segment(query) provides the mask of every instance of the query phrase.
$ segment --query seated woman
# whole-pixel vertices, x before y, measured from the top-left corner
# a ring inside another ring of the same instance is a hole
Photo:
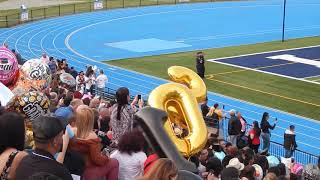
[[[27,154],[26,152],[23,152],[24,147],[25,135],[25,131],[24,118],[20,115],[16,113],[10,113],[5,113],[0,116],[0,179],[15,179],[15,171],[18,166],[20,162]]]
[[[92,109],[85,105],[80,105],[76,111],[76,126],[73,130],[75,134],[75,138],[70,141],[69,148],[74,151],[81,153],[84,157],[86,166],[85,171],[83,176],[85,180],[88,179],[92,180],[93,179],[104,179],[105,177],[109,180],[114,180],[118,179],[118,175],[119,167],[118,161],[114,159],[111,159],[102,153],[101,152],[101,139],[97,136],[93,130],[94,122],[94,114]]]
[[[141,178],[138,180],[174,180],[178,179],[178,170],[174,163],[170,160],[165,158],[160,158],[162,159],[158,159],[147,174],[146,174]]]
[[[111,158],[116,158],[119,162],[119,180],[131,180],[136,179],[142,176],[144,171],[144,162],[146,161],[147,157],[145,153],[143,152],[143,148],[145,144],[144,138],[141,132],[136,129],[133,130],[133,131],[125,133],[120,139],[118,146],[119,149],[110,155]]]

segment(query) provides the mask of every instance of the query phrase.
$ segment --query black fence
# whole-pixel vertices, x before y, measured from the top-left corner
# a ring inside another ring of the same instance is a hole
[[[316,164],[318,163],[319,155],[312,154],[298,149],[296,149],[293,155],[293,157],[295,160],[295,161],[304,165],[309,164]],[[269,154],[275,156],[279,158],[284,157],[285,157],[285,150],[283,144],[274,141],[270,141],[270,145]],[[225,140],[227,140],[228,130],[228,124],[229,118],[225,118],[223,124],[222,122],[219,130],[223,132],[223,136]],[[246,132],[248,132],[251,128],[252,127],[251,124],[247,124],[246,128]],[[261,140],[260,151],[262,151],[262,142]]]
[[[310,163],[315,164],[317,164],[319,156],[310,153],[297,149],[296,149],[293,155],[294,158],[296,162],[300,163],[305,165]],[[227,141],[227,126],[229,119],[225,117],[222,121],[224,122],[220,122],[217,120],[209,118],[205,118],[206,125],[211,128],[217,129],[219,134],[219,131],[222,131],[223,138]],[[284,157],[285,153],[285,148],[284,150],[283,144],[273,141],[270,142],[270,147],[269,152],[270,154],[279,158]],[[103,94],[103,98],[110,101],[114,101],[115,97],[116,90],[109,88],[105,88],[105,92]],[[247,128],[246,126],[247,131],[251,128],[251,124],[247,124]],[[262,150],[262,145],[262,144],[261,143],[260,150]],[[131,95],[131,99],[135,98]],[[147,104],[146,100],[144,104]]]
[[[0,14],[0,28],[10,27],[24,23],[37,20],[42,19],[61,16],[79,13],[90,12],[98,10],[103,10],[121,8],[135,7],[146,6],[163,5],[185,3],[210,2],[221,1],[236,1],[234,0],[100,0],[101,4],[97,5],[96,2],[84,2],[68,4],[63,4],[45,7],[36,8],[32,8],[28,10],[28,20],[21,20],[22,11],[19,9],[11,10],[7,10],[7,12],[3,15]]]

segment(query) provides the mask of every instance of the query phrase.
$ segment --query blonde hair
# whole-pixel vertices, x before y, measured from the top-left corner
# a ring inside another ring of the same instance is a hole
[[[213,107],[212,106],[206,116],[212,116],[215,111],[215,108]]]
[[[178,174],[178,170],[174,163],[169,159],[165,158],[161,158],[154,162],[154,163],[151,168],[140,180],[170,180],[177,176]]]
[[[90,132],[93,131],[94,123],[94,113],[92,109],[85,105],[81,105],[77,108],[76,113],[76,124],[77,130],[76,137],[85,139],[84,138],[88,137]]]
[[[100,104],[100,100],[95,98],[91,100],[89,106],[91,108],[98,108],[99,104]]]
[[[273,173],[267,173],[267,174],[264,179],[265,180],[277,180],[278,179],[276,175]]]
[[[73,99],[70,104],[72,107],[83,105],[83,103],[81,99]]]

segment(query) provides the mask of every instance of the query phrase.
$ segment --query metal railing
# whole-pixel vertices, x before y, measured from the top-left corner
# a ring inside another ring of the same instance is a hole
[[[32,8],[28,10],[29,16],[28,20],[21,21],[21,14],[20,9],[10,10],[5,10],[9,13],[2,15],[0,10],[0,28],[10,27],[24,23],[42,19],[61,16],[79,13],[89,12],[96,11],[95,6],[95,2],[93,1],[91,2],[85,2],[62,4],[45,7],[36,8]],[[99,0],[102,2],[102,6],[100,10],[104,10],[120,8],[136,7],[147,6],[162,5],[166,5],[184,3],[210,2],[219,1],[237,1],[235,0]]]
[[[312,164],[317,164],[319,157],[319,156],[313,154],[297,149],[294,152],[293,157],[295,160],[295,161],[304,165],[311,163]],[[283,144],[274,141],[270,141],[270,143],[269,154],[277,157],[280,158],[285,156],[285,150]],[[226,117],[224,120],[220,129],[221,130],[223,131],[223,136],[226,141],[227,141],[228,129],[228,124],[229,118]],[[251,125],[249,124],[247,124],[246,128],[246,132],[248,132],[249,129],[250,131]],[[260,146],[260,151],[262,151],[262,142]]]
[[[319,156],[310,153],[297,149],[296,149],[293,155],[295,161],[304,165],[311,163],[312,164],[317,164]],[[220,131],[223,131],[223,136],[226,141],[228,133],[227,129],[227,125],[229,120],[229,118],[224,118],[223,122],[219,124],[219,123],[215,121],[211,122],[212,119],[206,117],[205,121],[207,126],[210,127],[215,128],[219,128]],[[270,147],[269,152],[270,154],[279,158],[284,157],[285,153],[285,150],[282,144],[279,143],[274,141],[270,141]],[[116,90],[106,87],[104,95],[104,98],[110,100],[114,100]],[[246,132],[251,128],[251,124],[247,124],[246,128]],[[262,143],[260,146],[260,150],[262,150]],[[131,99],[135,98],[131,95]]]

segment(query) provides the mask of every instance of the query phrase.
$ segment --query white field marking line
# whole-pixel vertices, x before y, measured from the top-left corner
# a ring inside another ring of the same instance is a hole
[[[35,27],[50,23],[53,21],[57,21],[58,20],[59,22],[63,22],[70,19],[75,18],[87,17],[99,15],[103,15],[106,13],[102,11],[97,11],[95,12],[85,13],[77,14],[73,14],[65,16],[55,17],[46,19],[38,20],[37,22],[33,23],[21,24],[11,28],[8,28],[8,30],[1,33],[0,32],[0,36],[6,33],[8,33],[12,31],[19,31]]]
[[[28,46],[24,44],[28,44],[26,43],[28,42],[20,40],[21,44],[19,44],[19,46],[28,47]],[[5,42],[9,43],[9,47],[10,49],[10,44],[15,44],[16,41],[10,40]],[[39,48],[40,50],[40,46],[39,46],[36,44],[32,44],[32,46],[36,47],[34,48]]]
[[[28,48],[27,44],[26,46],[25,44],[27,43],[23,44],[25,43],[22,43],[18,45],[24,47]],[[38,46],[34,44],[32,44],[34,47],[40,49],[40,47],[36,47]],[[14,41],[15,42],[10,42],[13,44],[16,42]],[[9,43],[9,47],[10,49],[10,45]],[[8,40],[7,42],[9,42]],[[20,42],[21,42],[21,41],[20,40]]]
[[[75,54],[83,58],[97,63],[102,63],[100,62],[95,60],[91,58],[84,56],[73,49],[71,47],[69,44],[70,37],[77,32],[81,30],[92,26],[95,25],[103,23],[106,23],[118,20],[127,19],[138,17],[146,16],[150,15],[165,14],[176,12],[181,12],[198,11],[196,10],[201,11],[211,9],[225,9],[234,8],[236,7],[217,7],[213,8],[199,8],[183,10],[172,11],[168,11],[152,13],[146,13],[130,16],[128,16],[112,19],[96,23],[90,24],[92,25],[85,26],[74,31],[69,34],[65,40],[65,43],[69,50],[70,50]],[[256,5],[252,6],[237,6],[236,8],[245,8],[251,7],[270,6],[279,6],[277,5]]]
[[[20,26],[23,28],[12,28],[11,30],[7,31],[6,30],[6,34],[8,32],[15,31],[9,35],[5,40],[4,42],[6,42],[9,38],[13,36],[13,35],[26,30],[30,29],[34,29],[36,27],[41,27],[45,24],[51,25],[50,24],[51,22],[55,20],[56,19],[52,19],[48,21],[39,22],[41,23],[36,23],[35,25],[29,24],[30,25],[24,28],[22,27],[24,26]],[[70,18],[68,17],[67,16],[66,20],[58,21],[60,22],[64,22],[68,20]],[[5,33],[1,33],[0,35],[4,34]]]
[[[297,132],[297,134],[300,134],[314,139],[318,139],[319,141],[319,138],[317,138],[307,135],[303,133]],[[284,128],[279,125],[277,126],[281,129],[285,129],[284,130],[287,128]],[[246,117],[249,119],[254,119],[252,118]],[[307,144],[305,145],[308,146],[313,147]],[[311,128],[307,126],[306,126],[304,127]],[[255,111],[250,111],[253,112]],[[259,114],[261,113],[256,113]],[[289,122],[288,120],[287,122]],[[297,124],[296,122],[295,124]],[[281,137],[280,135],[279,137]]]
[[[120,75],[136,79],[140,81],[142,81],[155,85],[159,85],[157,84],[143,79],[130,76],[120,73],[119,73],[115,71],[111,71],[107,69],[103,69],[107,71],[105,72],[110,72],[110,74],[120,74]],[[115,77],[109,76],[109,77],[117,80],[120,81],[124,82],[138,86],[151,90],[153,90],[149,87],[138,84],[127,81],[124,79],[120,79]],[[65,31],[70,29],[74,28],[73,26],[72,28],[66,29],[65,30],[58,33],[54,38],[52,42],[54,47],[56,47],[55,44],[56,38]],[[81,61],[77,60],[73,60],[73,58],[68,59],[71,61],[74,61],[78,63],[82,63],[82,64],[86,65],[89,63],[85,63]],[[69,54],[63,52],[58,49],[57,50],[57,51],[65,56],[69,57],[71,57],[67,55]],[[103,65],[103,66],[108,67],[108,65],[104,63],[97,61],[98,62]],[[76,58],[79,59],[79,57]]]
[[[28,44],[28,48],[31,50],[30,47],[30,43],[34,37],[35,37],[39,34],[43,32],[45,32],[49,29],[54,29],[51,26],[51,24],[48,25],[50,26],[43,26],[41,29],[41,31],[39,31],[36,33],[29,39]],[[81,19],[81,21],[76,21],[76,24],[79,24],[83,22],[90,22],[92,19],[84,17],[84,18]],[[62,27],[64,27],[63,24],[67,24],[67,22],[71,22],[75,22],[71,20],[73,19],[70,20],[68,21],[68,20],[63,22],[62,25]],[[60,25],[59,27],[61,27],[61,21],[60,23],[58,20],[58,22],[54,24],[56,25]],[[49,31],[44,37],[45,37],[50,33],[54,31],[55,31],[55,28],[53,31]],[[40,44],[41,49],[44,50],[42,47],[42,44]],[[97,20],[98,20],[103,18],[97,18]],[[36,54],[35,54],[31,51],[34,55],[37,56]],[[71,26],[73,25],[72,23]],[[69,23],[68,25],[70,25]]]
[[[320,77],[320,75],[317,75],[313,76],[305,77],[305,79],[310,78]]]
[[[273,30],[262,30],[264,31],[260,31],[252,33],[240,33],[228,34],[222,35],[224,34],[213,36],[202,37],[196,38],[198,37],[183,39],[175,41],[177,42],[186,42],[203,41],[211,40],[216,39],[223,39],[235,37],[250,36],[260,35],[265,34],[271,33],[275,33],[277,32]],[[280,29],[276,31],[278,31],[280,32]]]
[[[238,33],[222,35],[211,36],[203,37],[198,37],[182,39],[175,41],[178,42],[185,42],[204,41],[216,39],[223,39],[235,37],[250,36],[262,35],[266,34],[277,33],[281,32],[281,29],[272,29],[268,30],[264,30],[251,33]],[[293,29],[289,28],[285,31],[294,31],[310,29],[316,29],[320,28],[320,26],[315,26],[317,27],[303,28],[298,28],[298,27]]]
[[[123,76],[129,77],[137,79],[141,81],[144,81],[154,85],[158,85],[158,84],[146,80],[133,77],[123,74],[116,72],[113,71],[113,73],[119,74]],[[62,54],[67,55],[69,55],[68,57],[72,56],[76,58],[80,58],[78,56],[72,55],[66,54],[68,53],[63,53],[57,48],[56,48],[55,44],[55,40],[57,37],[54,38],[54,43],[53,43],[55,48]],[[71,29],[77,26],[73,26],[73,27],[66,29],[65,30],[60,32],[57,36],[58,36],[67,30]],[[77,62],[87,65],[87,63],[84,63],[80,61],[77,61]],[[103,65],[107,67],[111,65],[108,65],[104,63],[102,63]],[[125,81],[124,80],[116,78],[114,78],[121,81]],[[42,45],[41,43],[42,50],[43,49],[44,49]],[[74,58],[69,59],[72,61],[73,59]],[[106,70],[110,72],[112,71]],[[96,18],[93,19],[97,20]],[[90,21],[90,19],[87,20]],[[61,30],[63,28],[62,26]],[[50,33],[46,34],[47,35]],[[72,26],[71,24],[70,26]],[[66,47],[65,49],[67,49]]]
[[[182,10],[169,11],[150,13],[146,13],[139,15],[134,15],[138,17],[140,16],[153,15],[170,13],[175,12],[181,12],[198,11],[196,10],[200,11],[214,9],[223,9],[246,8],[255,7],[274,6],[281,6],[278,4],[271,4],[264,5],[266,4],[263,4],[259,5],[251,5],[232,7],[227,7],[203,8],[188,9]],[[75,14],[75,15],[68,16],[63,18],[64,17],[57,18],[53,18],[48,20],[40,21],[39,26],[41,26],[41,23],[46,24],[50,24],[51,21],[53,21],[58,19],[62,19],[63,20],[59,22],[63,22],[67,17],[69,19],[82,17],[81,14],[78,15]],[[32,24],[26,24],[26,26],[30,25],[30,26],[26,29],[34,27]],[[98,12],[91,14],[92,16],[99,15]],[[86,16],[87,15],[91,16],[90,15],[90,13],[84,13],[86,14],[82,14],[82,15]],[[11,29],[11,30],[0,33],[1,36],[4,32],[5,33],[15,29]],[[27,28],[23,28],[25,26],[20,26],[17,28],[22,27],[22,29],[23,30]],[[105,12],[100,13],[104,15]],[[126,17],[131,17],[129,16],[128,16]],[[19,32],[19,31],[20,30],[16,31]],[[16,33],[15,31],[14,35]],[[49,20],[50,22],[48,22]],[[79,17],[76,17],[77,16]]]
[[[36,35],[46,30],[45,28],[47,27],[51,27],[52,28],[53,26],[61,24],[62,22],[58,21],[58,22],[51,23],[47,23],[47,24],[41,27],[41,29],[45,29],[41,31],[39,31],[31,36],[31,38],[29,38],[28,45],[29,50],[31,51],[34,56],[38,56],[32,52],[30,48],[30,41],[34,38],[32,37],[38,36]],[[15,49],[17,49],[17,45],[20,39],[21,39],[28,34],[29,34],[38,30],[40,29],[33,29],[21,35],[16,41],[15,45]],[[68,22],[69,21],[65,21],[63,22]]]
[[[181,10],[175,11],[171,11],[171,12],[186,11],[202,10],[207,9],[218,9],[231,8],[235,8],[233,7],[220,7],[216,8],[209,8],[195,9]],[[274,5],[257,5],[251,6],[253,5],[249,6],[251,5],[247,6],[241,6],[244,7],[250,7],[265,6],[276,6]],[[93,14],[95,15],[99,15],[97,11],[97,14]],[[74,16],[70,16],[73,17],[77,15],[72,15]],[[83,15],[85,16],[88,14]],[[161,13],[163,13],[162,11]],[[157,14],[159,14],[158,12]]]
[[[1,35],[10,31],[10,32],[15,30],[15,32],[11,33],[5,40],[4,42],[8,41],[13,35],[26,30],[29,29],[34,29],[36,27],[47,27],[47,25],[53,25],[50,23],[55,21],[58,20],[58,23],[65,23],[69,21],[69,20],[73,20],[73,18],[75,18],[75,15],[71,15],[73,16],[64,17],[54,18],[41,21],[40,22],[35,24],[31,23],[32,24],[26,24],[22,26],[18,26],[17,28],[13,28],[8,31],[5,32],[0,34]],[[81,18],[83,16],[90,18],[90,16],[92,16],[96,15],[96,13],[92,13],[92,14],[88,16],[89,15],[83,14],[78,14],[78,16],[76,18]],[[58,19],[62,19],[63,20],[60,20]],[[17,51],[18,53],[18,50]]]
[[[313,46],[300,47],[296,48],[283,49],[279,50],[267,51],[255,53],[246,54],[234,56],[221,57],[221,58],[210,59],[207,61],[213,61],[227,59],[242,57],[256,55],[271,53],[273,53],[287,51],[295,50],[306,49],[318,47],[320,47],[320,45],[315,45]]]
[[[288,114],[289,113],[283,112],[284,113]],[[133,70],[132,72],[134,72]],[[151,75],[150,77],[152,77]],[[160,79],[161,79],[161,78],[160,77]],[[166,81],[166,80],[165,79],[165,81]]]
[[[90,58],[84,56],[76,52],[70,47],[69,42],[70,37],[77,32],[81,30],[92,26],[95,25],[102,23],[114,21],[112,20],[108,20],[110,21],[101,22],[93,24],[92,24],[88,26],[83,27],[75,31],[74,31],[68,35],[66,39],[65,38],[65,43],[68,48],[69,49],[75,53],[76,54],[77,54],[86,59],[91,60],[94,62],[102,63],[97,61],[96,61]],[[116,19],[117,20],[128,18],[129,17],[124,17]],[[144,15],[138,15],[135,17],[142,16],[146,16]],[[301,47],[300,49],[302,49]]]
[[[5,41],[13,44],[16,42],[16,41],[17,40],[7,40],[9,41]],[[19,41],[25,44],[29,43],[28,42],[28,41],[21,40]],[[39,48],[41,47],[35,44],[32,44],[38,48]]]
[[[158,12],[150,13],[144,13],[136,15],[120,17],[121,18],[116,18],[100,22],[91,24],[92,25],[85,26],[74,31],[70,33],[67,37],[65,41],[66,46],[74,53],[86,59],[91,60],[89,59],[93,60],[93,59],[86,57],[72,49],[69,43],[69,40],[71,36],[80,31],[89,27],[100,24],[119,20],[137,18],[135,17],[140,17],[153,15],[166,14],[178,12],[184,12],[197,11],[201,11],[217,9],[223,9],[246,8],[256,7],[275,6],[281,6],[278,4],[269,5],[271,4],[267,5],[249,5],[233,7],[219,7],[203,8],[199,8],[183,10],[169,11]]]
[[[279,74],[266,71],[252,68],[236,65],[222,62],[218,61],[215,61],[215,59],[211,59],[207,60],[207,61],[220,64],[226,65],[230,66],[244,69],[258,72],[268,74],[287,78],[301,81],[310,83],[315,84],[320,84],[320,83],[304,79],[305,78],[299,78],[283,75]]]
[[[65,28],[70,26],[75,27],[77,27],[73,25],[75,24],[68,24],[67,26],[61,25],[63,26],[59,26],[59,28],[57,28],[51,31],[48,32],[50,33],[44,34],[46,35],[42,37],[40,43],[40,45],[41,49],[47,53],[48,53],[43,47],[43,41],[49,34],[57,31],[61,29],[65,29]],[[81,24],[79,23],[82,23],[86,23],[92,21],[92,19],[91,18],[87,18],[85,19],[81,19],[80,22],[78,21],[79,26],[83,25]],[[56,48],[54,49],[49,49],[48,47],[48,50],[57,51],[58,48],[54,47]],[[67,48],[59,48],[59,49],[63,50],[67,50]],[[95,18],[95,20],[99,20],[104,18]]]

